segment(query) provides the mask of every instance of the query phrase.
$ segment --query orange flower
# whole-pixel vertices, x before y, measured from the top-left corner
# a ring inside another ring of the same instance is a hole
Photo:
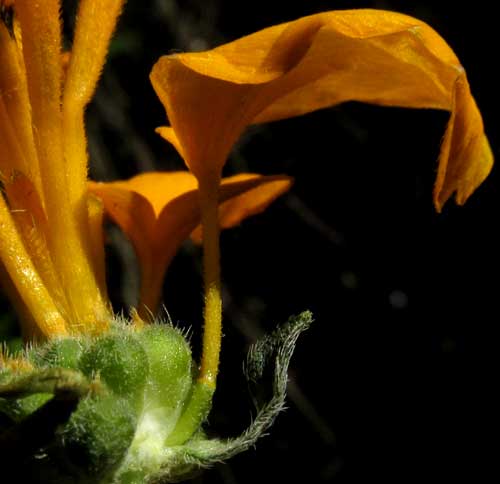
[[[455,191],[457,203],[463,203],[489,173],[493,159],[479,111],[471,94],[465,72],[452,50],[436,32],[423,22],[401,14],[377,10],[349,10],[322,13],[274,26],[205,52],[167,55],[159,59],[151,72],[151,82],[166,110],[171,126],[159,128],[158,132],[175,147],[199,182],[203,224],[206,236],[204,245],[206,298],[204,350],[200,379],[210,385],[217,371],[221,332],[221,313],[216,216],[217,192],[222,168],[235,141],[249,124],[272,121],[299,115],[347,101],[355,100],[387,106],[443,109],[451,113],[442,145],[434,191],[434,203],[438,211]]]
[[[167,112],[171,127],[158,128],[159,133],[174,145],[198,179],[217,177],[234,142],[248,125],[296,116],[322,108],[353,100],[387,106],[443,109],[451,113],[441,149],[434,193],[435,206],[439,211],[447,199],[455,192],[457,203],[463,203],[488,174],[493,161],[480,114],[471,95],[465,72],[451,48],[433,29],[421,21],[402,14],[377,10],[349,10],[322,13],[268,28],[235,41],[205,52],[168,55],[159,59],[151,74],[152,83]]]

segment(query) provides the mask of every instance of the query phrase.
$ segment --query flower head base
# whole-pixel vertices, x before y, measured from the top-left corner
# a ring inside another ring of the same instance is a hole
[[[139,331],[121,321],[114,322],[107,333],[93,339],[74,337],[52,340],[28,351],[22,368],[15,362],[6,370],[0,373],[0,413],[13,421],[12,429],[25,429],[28,422],[33,434],[27,445],[20,439],[15,439],[4,449],[5,435],[0,431],[0,448],[2,452],[4,476],[12,467],[20,481],[53,482],[178,482],[198,470],[230,457],[251,447],[270,426],[285,403],[288,366],[298,337],[313,321],[309,312],[294,317],[252,347],[245,368],[246,377],[252,385],[260,383],[269,368],[275,371],[271,389],[273,396],[270,402],[258,402],[258,416],[241,436],[233,439],[207,439],[199,427],[210,409],[212,390],[206,386],[197,384],[190,348],[181,332],[167,324],[152,324]],[[34,456],[33,448],[39,450]]]

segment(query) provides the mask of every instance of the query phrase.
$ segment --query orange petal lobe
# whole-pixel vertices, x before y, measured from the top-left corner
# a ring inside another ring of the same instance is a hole
[[[127,182],[97,183],[89,181],[89,189],[91,193],[102,201],[105,213],[118,225],[133,245],[141,268],[141,280],[151,281],[154,277],[155,263],[151,246],[155,239],[155,231],[156,217],[153,207],[145,197],[127,187]]]
[[[480,113],[474,100],[471,96],[467,79],[464,74],[456,80],[453,96],[453,107],[441,148],[440,161],[434,189],[434,205],[439,212],[447,200],[455,193],[455,200],[461,206],[488,175],[493,165],[493,155],[488,140],[484,134],[483,122]]]
[[[138,257],[141,269],[141,286],[139,314],[147,319],[147,310],[156,311],[161,297],[161,290],[166,269],[181,244],[200,223],[200,216],[198,185],[195,177],[188,172],[157,172],[142,174],[124,182],[102,183],[89,183],[90,190],[103,201],[105,211],[114,222],[118,224],[133,244]],[[238,223],[246,217],[260,212],[276,198],[291,186],[291,178],[283,176],[265,176],[250,174],[243,174],[223,180],[219,192],[220,210],[219,215],[224,227],[230,227]]]

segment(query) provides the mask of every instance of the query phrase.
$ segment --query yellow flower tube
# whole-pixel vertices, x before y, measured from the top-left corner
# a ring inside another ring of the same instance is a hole
[[[38,328],[32,328],[31,333],[36,334],[38,329],[47,337],[64,333],[99,333],[107,328],[111,316],[109,303],[103,290],[104,265],[96,260],[96,225],[92,220],[102,220],[87,194],[87,153],[83,119],[84,109],[91,97],[104,62],[110,38],[123,3],[123,0],[84,0],[80,2],[72,57],[67,74],[63,74],[63,64],[59,0],[48,0],[41,9],[38,2],[19,0],[15,2],[1,2],[0,43],[0,59],[3,67],[0,73],[0,138],[2,145],[0,166],[5,198],[2,219],[10,229],[3,239],[1,257],[20,298],[28,307]],[[43,291],[44,295],[39,301],[50,300],[55,309],[45,314],[59,314],[61,328],[52,330],[43,317],[44,311],[36,311],[32,304]],[[32,284],[22,283],[22,278],[10,259],[12,252],[9,242],[24,254],[25,266],[29,263]],[[96,13],[107,12],[96,21]]]

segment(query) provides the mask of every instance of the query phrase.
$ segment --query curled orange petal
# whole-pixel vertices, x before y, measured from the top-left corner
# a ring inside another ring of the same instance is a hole
[[[493,157],[486,138],[480,113],[471,94],[464,70],[451,48],[433,29],[423,22],[405,15],[378,10],[347,10],[322,13],[268,28],[206,52],[175,54],[160,58],[151,72],[151,82],[166,110],[171,126],[162,130],[161,134],[173,143],[197,178],[201,180],[219,173],[234,142],[248,125],[291,117],[352,100],[387,106],[442,109],[451,113],[439,160],[438,175],[434,191],[435,206],[438,210],[454,192],[458,203],[463,203],[488,174],[492,166]]]

